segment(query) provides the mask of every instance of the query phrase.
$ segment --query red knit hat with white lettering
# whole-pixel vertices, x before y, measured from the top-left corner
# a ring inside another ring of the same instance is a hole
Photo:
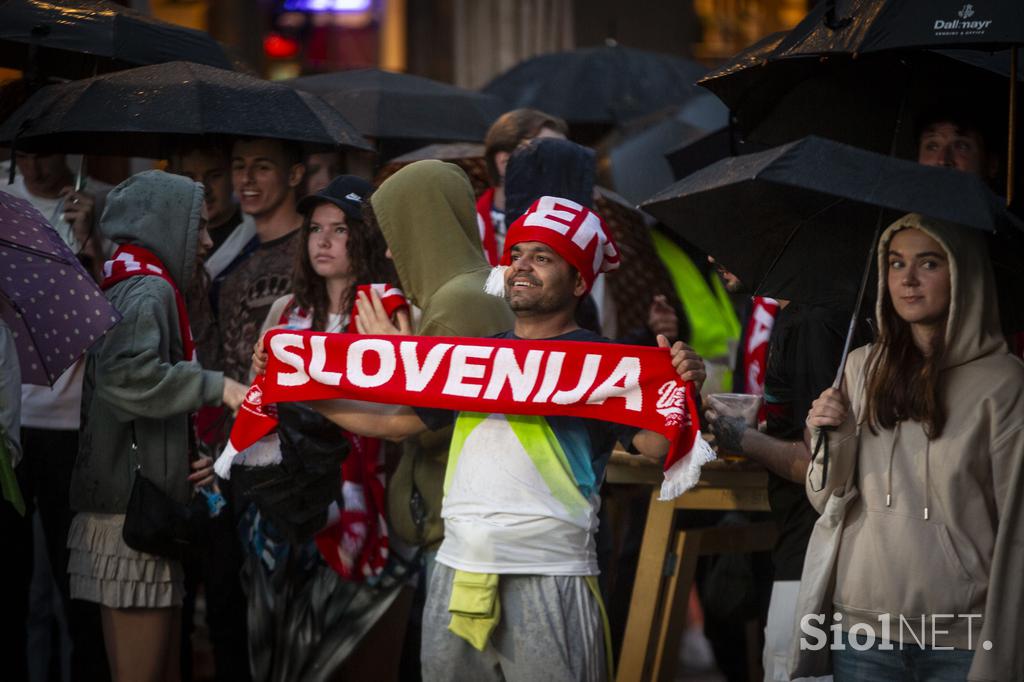
[[[597,275],[617,269],[620,264],[619,251],[600,216],[591,210],[571,200],[546,195],[539,199],[518,219],[511,225],[506,236],[502,257],[498,266],[493,269],[486,286],[486,292],[503,297],[505,286],[505,271],[511,264],[511,247],[520,242],[537,241],[549,246],[581,274],[589,292]]]

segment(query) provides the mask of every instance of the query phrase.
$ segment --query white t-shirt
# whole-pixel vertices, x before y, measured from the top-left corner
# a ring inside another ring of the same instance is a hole
[[[616,441],[629,446],[638,428],[578,417],[549,417],[484,414],[436,409],[414,408],[418,416],[431,430],[454,424],[445,481],[441,515],[446,533],[436,560],[454,569],[480,573],[550,575],[598,575],[594,535],[598,527],[599,491],[607,462]],[[568,341],[608,341],[593,333],[582,329],[555,338]],[[510,331],[499,337],[515,338]]]
[[[480,573],[558,575],[598,575],[594,535],[597,529],[600,498],[595,489],[587,496],[581,492],[570,471],[559,465],[558,459],[536,447],[531,455],[522,439],[517,436],[505,415],[491,414],[478,423],[467,433],[450,475],[446,477],[446,489],[441,513],[445,526],[445,536],[436,561],[456,569]],[[464,428],[467,415],[460,415],[456,429]],[[540,422],[542,418],[513,418]]]

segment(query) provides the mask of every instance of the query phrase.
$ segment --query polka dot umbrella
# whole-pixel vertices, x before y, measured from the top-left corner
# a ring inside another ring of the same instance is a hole
[[[90,276],[43,216],[29,202],[0,191],[0,315],[11,329],[16,342],[23,383],[50,385],[108,330],[120,320],[120,315],[108,302]]]

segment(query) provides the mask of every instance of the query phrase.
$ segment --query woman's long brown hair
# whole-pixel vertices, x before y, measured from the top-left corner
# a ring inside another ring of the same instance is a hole
[[[909,324],[897,315],[891,300],[891,292],[887,289],[881,307],[880,333],[869,355],[867,364],[866,411],[869,426],[875,434],[880,429],[893,429],[899,421],[912,420],[922,424],[929,439],[939,438],[944,428],[946,416],[942,400],[940,379],[941,363],[945,348],[945,334],[939,334],[933,339],[931,352],[927,356],[915,345]],[[884,271],[878,275],[887,282],[889,266],[886,258]]]
[[[356,288],[360,284],[381,283],[397,283],[397,276],[392,263],[385,256],[386,244],[380,231],[361,220],[353,218],[346,213],[346,222],[348,229],[347,251],[352,274],[352,285],[343,297],[341,311],[343,315],[351,312],[355,300]],[[297,250],[293,274],[293,290],[296,305],[306,311],[312,313],[312,329],[325,330],[327,323],[329,303],[325,279],[316,273],[309,258],[308,245],[312,215],[319,203],[306,213],[302,226],[301,245]]]

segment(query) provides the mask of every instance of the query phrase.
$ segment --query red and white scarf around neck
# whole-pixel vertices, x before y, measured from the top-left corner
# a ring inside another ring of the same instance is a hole
[[[191,361],[195,357],[195,346],[190,327],[184,299],[175,283],[158,257],[146,248],[132,244],[121,244],[110,259],[104,263],[103,270],[104,278],[101,283],[101,289],[105,291],[115,284],[129,278],[139,276],[155,276],[165,280],[172,288],[175,298],[180,334],[182,339],[184,360]]]
[[[266,336],[269,361],[266,374],[253,385],[232,430],[229,447],[217,462],[218,472],[229,466],[232,453],[243,450],[274,428],[276,421],[264,414],[264,405],[285,401],[309,401],[340,398],[464,411],[547,416],[573,416],[626,424],[661,433],[671,441],[661,493],[662,499],[673,499],[697,483],[701,466],[716,456],[700,435],[693,383],[684,383],[675,371],[666,349],[600,343],[445,337],[363,336],[278,330]]]

